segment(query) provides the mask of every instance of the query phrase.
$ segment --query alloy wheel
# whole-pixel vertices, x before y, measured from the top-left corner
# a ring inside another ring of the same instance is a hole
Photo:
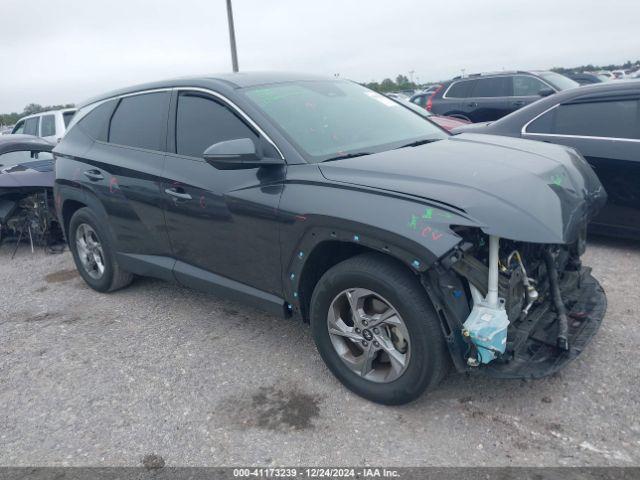
[[[76,230],[76,241],[77,253],[81,264],[86,273],[92,278],[96,280],[100,279],[104,273],[105,269],[105,264],[103,248],[95,231],[89,224],[81,223]]]
[[[332,300],[327,317],[327,326],[330,338],[336,353],[352,372],[372,382],[387,383],[394,381],[404,373],[409,363],[410,355],[410,340],[407,328],[401,316],[393,305],[379,294],[365,288],[351,288],[341,292]]]

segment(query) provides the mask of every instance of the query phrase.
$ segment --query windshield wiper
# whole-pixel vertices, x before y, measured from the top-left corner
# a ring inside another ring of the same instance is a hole
[[[401,146],[396,148],[397,149],[409,147],[414,147],[434,142],[440,140],[438,139],[421,139],[423,140],[418,140]]]
[[[332,157],[329,158],[322,161],[323,162],[333,161],[358,157],[372,154],[372,152],[358,152],[354,153],[349,153]]]

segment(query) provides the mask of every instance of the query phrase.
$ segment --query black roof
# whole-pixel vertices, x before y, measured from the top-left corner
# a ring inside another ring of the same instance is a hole
[[[615,93],[619,94],[634,93],[640,93],[640,80],[614,80],[605,82],[577,87],[558,92],[551,96],[558,101],[566,101],[577,97],[588,98],[589,94],[593,94],[593,96],[599,96],[606,93]]]
[[[14,134],[4,135],[0,136],[0,154],[2,154],[17,151],[51,151],[55,145],[41,138],[32,135]]]
[[[143,90],[170,88],[184,86],[218,89],[224,88],[231,89],[247,88],[256,86],[297,81],[329,80],[333,77],[290,72],[263,71],[265,72],[250,72],[224,73],[190,77],[184,77],[140,84],[109,92],[92,98],[80,104],[78,108],[99,101],[113,97]]]
[[[463,78],[462,76],[457,76],[452,79],[453,80],[478,78],[492,76],[510,75],[519,74],[534,74],[534,75],[542,73],[550,72],[546,70],[510,70],[508,71],[504,70],[502,71],[486,72],[466,74]]]

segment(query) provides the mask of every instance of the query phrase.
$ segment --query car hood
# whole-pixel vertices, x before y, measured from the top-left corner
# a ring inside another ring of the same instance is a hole
[[[533,141],[487,135],[463,134],[417,147],[410,147],[326,163],[318,166],[327,180],[375,188],[379,190],[418,197],[424,200],[452,206],[473,225],[477,226],[488,234],[519,241],[546,243],[574,243],[588,221],[606,203],[606,193],[592,169],[576,151],[566,147]]]
[[[39,187],[53,187],[55,177],[54,164],[53,160],[35,160],[6,167],[0,167],[0,191],[10,188]]]

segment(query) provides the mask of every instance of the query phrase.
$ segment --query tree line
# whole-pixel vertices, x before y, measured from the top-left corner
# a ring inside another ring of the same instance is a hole
[[[389,78],[385,78],[380,82],[372,81],[374,82],[364,83],[363,85],[373,90],[383,93],[406,90],[414,90],[420,87],[419,85],[409,80],[407,76],[399,74],[395,81]]]
[[[600,66],[591,64],[574,67],[567,68],[563,67],[555,67],[551,69],[552,71],[563,74],[575,72],[591,72],[605,70],[611,71],[614,70],[624,70],[635,69],[640,68],[640,60],[636,60],[635,63],[629,60],[623,64],[613,64]]]

